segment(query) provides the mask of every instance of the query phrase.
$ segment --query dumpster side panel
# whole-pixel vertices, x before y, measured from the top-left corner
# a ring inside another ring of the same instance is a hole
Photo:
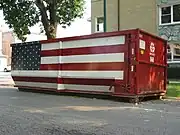
[[[24,43],[14,44],[12,46],[12,71],[11,73],[16,87],[26,89],[32,89],[45,90],[56,91],[57,89],[57,84],[58,78],[57,80],[59,70],[53,70],[49,67],[44,70],[42,68],[43,64],[50,65],[55,62],[59,60],[55,58],[51,59],[46,59],[45,60],[43,51],[52,51],[56,45],[58,49],[58,43],[50,44],[52,45],[45,44],[43,45],[39,42],[26,42],[28,43]]]
[[[165,72],[164,68],[161,68],[157,66],[151,66],[147,64],[140,64],[139,67],[141,69],[141,73],[139,74],[137,78],[138,78],[138,87],[139,93],[137,94],[145,94],[158,93],[165,92],[166,89],[165,84],[166,83],[165,80],[164,75],[165,77]]]
[[[61,60],[59,64],[61,68],[61,73],[59,77],[58,86],[58,91],[61,92],[61,91],[83,93],[114,93],[114,84],[115,80],[120,80],[121,84],[124,79],[124,69],[125,69],[124,65],[125,53],[124,55],[125,49],[125,37],[126,36],[122,35],[115,36],[103,37],[99,38],[83,39],[64,41],[63,42],[61,50]]]
[[[123,83],[119,83],[116,79],[116,83],[114,96],[127,96],[125,97],[131,96],[135,96],[137,87],[136,80],[136,71],[135,73],[136,67],[134,61],[136,58],[136,46],[137,38],[138,34],[136,33],[139,31],[135,30],[130,30],[129,33],[126,33],[125,51],[125,59],[124,66],[125,64],[124,74],[124,78]]]
[[[167,68],[166,66],[167,62],[166,60],[167,50],[167,46],[166,41],[157,37],[151,35],[145,32],[141,31],[140,30],[139,37],[139,44],[137,44],[138,63],[137,66],[137,83],[138,85],[137,94],[141,94],[160,93],[165,93],[166,91],[166,80],[167,76],[166,72]]]

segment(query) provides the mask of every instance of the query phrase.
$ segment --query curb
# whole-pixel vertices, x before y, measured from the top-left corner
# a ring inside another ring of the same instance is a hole
[[[166,97],[162,99],[166,100],[173,100],[180,101],[180,97]]]
[[[16,85],[12,84],[0,84],[0,87],[14,87]]]

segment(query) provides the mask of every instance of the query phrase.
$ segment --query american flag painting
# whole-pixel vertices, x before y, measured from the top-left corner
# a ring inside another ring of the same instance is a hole
[[[36,42],[31,42],[19,44],[12,44],[12,76],[16,86],[19,88],[22,88],[57,91],[81,92],[86,93],[86,92],[105,93],[111,93],[114,91],[114,87],[111,87],[115,81],[124,81],[125,59],[125,54],[126,49],[125,44],[125,35],[116,35],[110,36],[106,36],[102,35],[98,37],[92,38],[91,36],[83,37],[85,36],[79,37],[64,38],[52,40],[48,40]]]
[[[28,43],[13,45],[12,52],[12,70],[39,70],[40,66],[41,57],[40,56],[41,46],[39,42],[28,42]]]

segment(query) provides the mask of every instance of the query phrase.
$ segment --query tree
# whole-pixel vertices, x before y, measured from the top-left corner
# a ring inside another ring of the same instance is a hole
[[[20,40],[25,41],[26,39],[25,35],[30,34],[30,32],[29,28],[37,24],[40,24],[41,32],[45,32],[47,39],[56,38],[57,26],[59,24],[63,27],[70,26],[73,21],[77,18],[81,18],[83,15],[84,11],[84,7],[85,1],[83,0],[0,0],[0,10],[3,10],[4,18],[6,22],[9,26],[9,28],[13,29],[14,32]]]

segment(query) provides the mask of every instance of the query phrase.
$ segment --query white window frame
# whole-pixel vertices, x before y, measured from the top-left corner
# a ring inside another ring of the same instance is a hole
[[[101,17],[103,18],[103,16],[99,16],[95,18],[95,32],[98,33],[104,32],[104,28],[102,31],[97,31],[97,24],[98,18],[102,18]],[[103,24],[104,26],[104,21]]]
[[[163,26],[166,25],[180,24],[180,20],[179,22],[173,22],[173,6],[176,5],[180,5],[180,3],[175,3],[177,4],[170,5],[160,6],[159,9],[159,25]],[[161,9],[165,7],[171,7],[171,23],[162,23],[161,17],[162,15],[162,10]]]

